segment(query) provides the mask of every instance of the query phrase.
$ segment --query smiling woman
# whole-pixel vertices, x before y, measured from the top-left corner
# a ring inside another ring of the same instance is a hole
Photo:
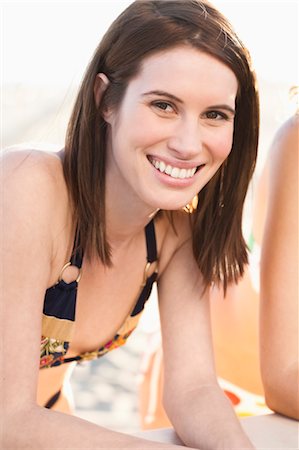
[[[64,149],[55,154],[28,149],[18,152],[8,152],[3,156],[4,221],[3,258],[4,306],[6,318],[4,326],[5,359],[4,376],[5,428],[4,447],[57,448],[161,448],[161,445],[113,432],[65,414],[69,409],[62,387],[68,368],[75,362],[97,358],[124,344],[136,326],[154,284],[157,280],[165,362],[165,407],[176,431],[187,447],[214,449],[220,448],[253,449],[216,381],[209,321],[208,287],[213,282],[226,289],[228,284],[239,279],[247,262],[246,248],[241,229],[243,203],[256,160],[258,132],[258,96],[248,53],[224,17],[208,3],[195,0],[136,0],[112,24],[96,50],[84,77],[70,120]],[[182,210],[197,197],[200,204],[191,216]]]

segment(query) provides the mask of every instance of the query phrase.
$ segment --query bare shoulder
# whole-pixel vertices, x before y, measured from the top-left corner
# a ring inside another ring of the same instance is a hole
[[[1,188],[11,200],[19,198],[23,201],[27,198],[28,203],[31,199],[38,204],[42,202],[47,206],[52,207],[55,201],[58,213],[60,205],[66,204],[68,196],[66,184],[64,179],[61,159],[57,153],[31,149],[26,149],[18,150],[11,149],[4,151],[1,155],[1,166],[0,170],[1,178]]]
[[[57,153],[31,149],[20,149],[10,148],[3,151],[1,155],[1,172],[6,182],[13,178],[17,177],[22,182],[23,178],[31,177],[36,181],[47,181],[52,180],[56,182],[62,181],[63,175],[61,160]]]
[[[298,183],[298,157],[299,149],[298,145],[299,135],[299,115],[295,115],[290,118],[280,127],[275,136],[272,145],[270,149],[268,162],[270,171],[270,192],[274,191],[275,195],[285,196],[283,202],[289,201],[296,196],[296,189],[294,189],[294,185]]]
[[[65,237],[65,233],[71,231],[71,212],[68,192],[63,173],[62,163],[59,154],[32,149],[4,151],[1,156],[0,179],[0,187],[3,200],[2,205],[5,221],[9,227],[15,226],[22,230],[23,245],[26,240],[25,223],[28,229],[28,239],[34,234],[36,240],[40,239],[53,244],[51,254],[56,254],[56,248],[60,243],[61,236]]]
[[[278,130],[274,138],[272,149],[274,157],[279,158],[280,154],[285,155],[289,155],[295,157],[298,155],[299,123],[299,115],[295,114],[286,121]]]
[[[20,265],[24,257],[24,252],[31,262],[31,270],[33,270],[32,261],[39,261],[39,267],[43,269],[43,274],[47,274],[45,281],[48,287],[55,282],[60,271],[71,250],[73,229],[72,212],[70,204],[68,191],[64,177],[61,159],[58,154],[31,149],[5,151],[1,156],[0,178],[1,202],[1,227],[7,248],[7,253],[14,263]]]
[[[298,139],[299,123],[299,114],[295,114],[292,116],[281,126],[280,131],[281,134],[286,136],[290,136]]]
[[[162,229],[161,232],[162,237],[161,248],[159,258],[159,275],[161,275],[177,251],[184,245],[189,242],[192,243],[192,233],[190,215],[183,211],[176,211],[168,212],[164,211],[161,215],[160,223],[157,225]]]

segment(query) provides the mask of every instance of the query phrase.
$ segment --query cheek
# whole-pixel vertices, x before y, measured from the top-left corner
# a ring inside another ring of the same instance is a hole
[[[164,139],[166,132],[165,127],[162,127],[157,120],[152,114],[146,113],[142,110],[141,111],[132,113],[125,116],[121,123],[121,127],[118,127],[119,140],[129,143],[135,148],[145,148],[152,145],[157,142]]]
[[[213,151],[214,158],[221,160],[223,160],[227,158],[231,150],[233,141],[233,126],[228,129],[222,130],[215,134],[213,138],[213,145],[210,147],[214,150]]]

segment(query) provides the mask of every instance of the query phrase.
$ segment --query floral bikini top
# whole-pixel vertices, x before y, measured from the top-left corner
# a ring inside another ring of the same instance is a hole
[[[65,357],[72,337],[75,320],[77,289],[80,276],[74,281],[67,283],[62,278],[52,287],[48,288],[45,294],[42,321],[42,331],[40,361],[40,368],[46,368],[60,365],[68,362],[88,360],[94,359],[102,356],[112,349],[119,347],[125,344],[127,339],[137,325],[145,304],[148,299],[152,289],[153,284],[157,278],[157,253],[154,223],[152,219],[145,229],[147,252],[147,261],[144,272],[144,278],[140,293],[132,312],[125,320],[123,324],[112,339],[96,351],[88,352],[72,357]],[[63,267],[62,272],[68,265],[74,265],[81,269],[83,257],[77,251],[73,251],[73,255],[70,261]],[[154,272],[148,277],[149,269],[154,265]]]

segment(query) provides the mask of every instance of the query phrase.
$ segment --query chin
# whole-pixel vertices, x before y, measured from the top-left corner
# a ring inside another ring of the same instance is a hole
[[[158,209],[168,211],[176,211],[181,210],[188,204],[189,204],[194,195],[190,194],[186,195],[182,195],[182,193],[175,192],[168,193],[156,191],[155,192],[147,193],[144,192],[143,200],[145,204],[149,205],[152,210]]]
[[[178,204],[178,202],[168,202],[164,201],[166,202],[161,202],[160,204],[155,207],[158,208],[162,210],[169,211],[173,211],[182,210],[184,207],[188,202],[187,202],[183,204]]]

